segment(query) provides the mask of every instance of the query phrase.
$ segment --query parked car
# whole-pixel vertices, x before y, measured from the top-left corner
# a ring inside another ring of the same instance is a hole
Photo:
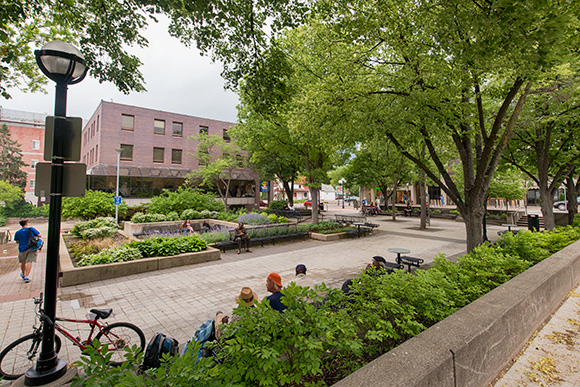
[[[302,204],[306,207],[312,206],[312,199],[308,199]]]
[[[554,202],[554,208],[557,208],[558,210],[565,211],[567,210],[567,205],[568,201],[566,200],[562,201],[560,201]],[[577,202],[580,206],[580,196],[579,196],[575,199],[577,199]]]
[[[352,202],[356,200],[357,202],[359,199],[359,197],[353,196],[349,197],[348,196],[345,200],[344,198],[345,202]]]
[[[261,200],[259,205],[261,206],[259,207],[267,207],[268,205],[268,203],[266,201],[262,200]]]

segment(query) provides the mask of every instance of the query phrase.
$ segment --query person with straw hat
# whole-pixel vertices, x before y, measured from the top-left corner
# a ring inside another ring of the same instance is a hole
[[[254,307],[256,302],[258,301],[258,295],[249,287],[243,287],[239,295],[235,297],[235,301],[241,306],[252,307]]]

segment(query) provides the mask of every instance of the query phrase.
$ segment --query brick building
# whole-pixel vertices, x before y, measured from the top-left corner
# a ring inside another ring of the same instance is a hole
[[[34,190],[36,178],[36,163],[43,161],[43,157],[45,126],[45,122],[46,114],[42,114],[15,110],[7,109],[0,107],[0,125],[5,124],[7,125],[11,134],[11,138],[19,143],[22,155],[22,160],[27,164],[22,168],[27,174],[27,183],[25,189],[25,200],[30,203],[37,204],[39,200],[34,194]]]
[[[197,150],[197,141],[187,139],[203,131],[211,135],[218,134],[229,142],[228,129],[236,123],[215,120],[102,101],[85,126],[82,132],[81,161],[87,165],[87,188],[115,192],[117,168],[117,150],[120,150],[119,186],[120,194],[125,198],[146,198],[161,193],[162,189],[175,189],[184,183],[184,179],[188,172],[199,167],[197,161],[191,154]],[[228,203],[232,205],[254,207],[259,203],[257,173],[249,169],[236,171],[230,192],[231,198]]]

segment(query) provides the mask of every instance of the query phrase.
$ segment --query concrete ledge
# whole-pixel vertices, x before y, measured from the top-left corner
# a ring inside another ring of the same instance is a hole
[[[369,385],[451,387],[488,386],[510,361],[523,347],[529,338],[556,309],[580,280],[580,240],[543,261],[413,338],[397,347],[338,382],[335,386],[350,386]]]
[[[310,234],[310,238],[315,240],[326,241],[333,241],[346,238],[349,237],[346,233],[342,232],[343,233],[327,234],[323,234],[312,232]]]
[[[208,246],[206,250],[194,253],[186,253],[174,256],[144,258],[133,261],[83,267],[74,267],[64,241],[61,236],[59,260],[60,262],[60,287],[71,286],[96,281],[120,277],[135,274],[194,264],[211,261],[219,260],[221,256],[219,250]]]

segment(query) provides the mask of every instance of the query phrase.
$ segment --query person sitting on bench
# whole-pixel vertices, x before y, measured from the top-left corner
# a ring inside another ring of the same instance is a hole
[[[412,203],[410,199],[409,201],[408,199],[406,208],[404,210],[404,216],[408,216],[410,217],[412,213]]]
[[[240,222],[238,226],[235,230],[234,242],[235,241],[236,241],[238,245],[238,249],[237,254],[240,254],[242,248],[242,244],[243,242],[246,252],[251,252],[250,247],[250,238],[248,235],[247,231],[244,226],[244,222]]]

